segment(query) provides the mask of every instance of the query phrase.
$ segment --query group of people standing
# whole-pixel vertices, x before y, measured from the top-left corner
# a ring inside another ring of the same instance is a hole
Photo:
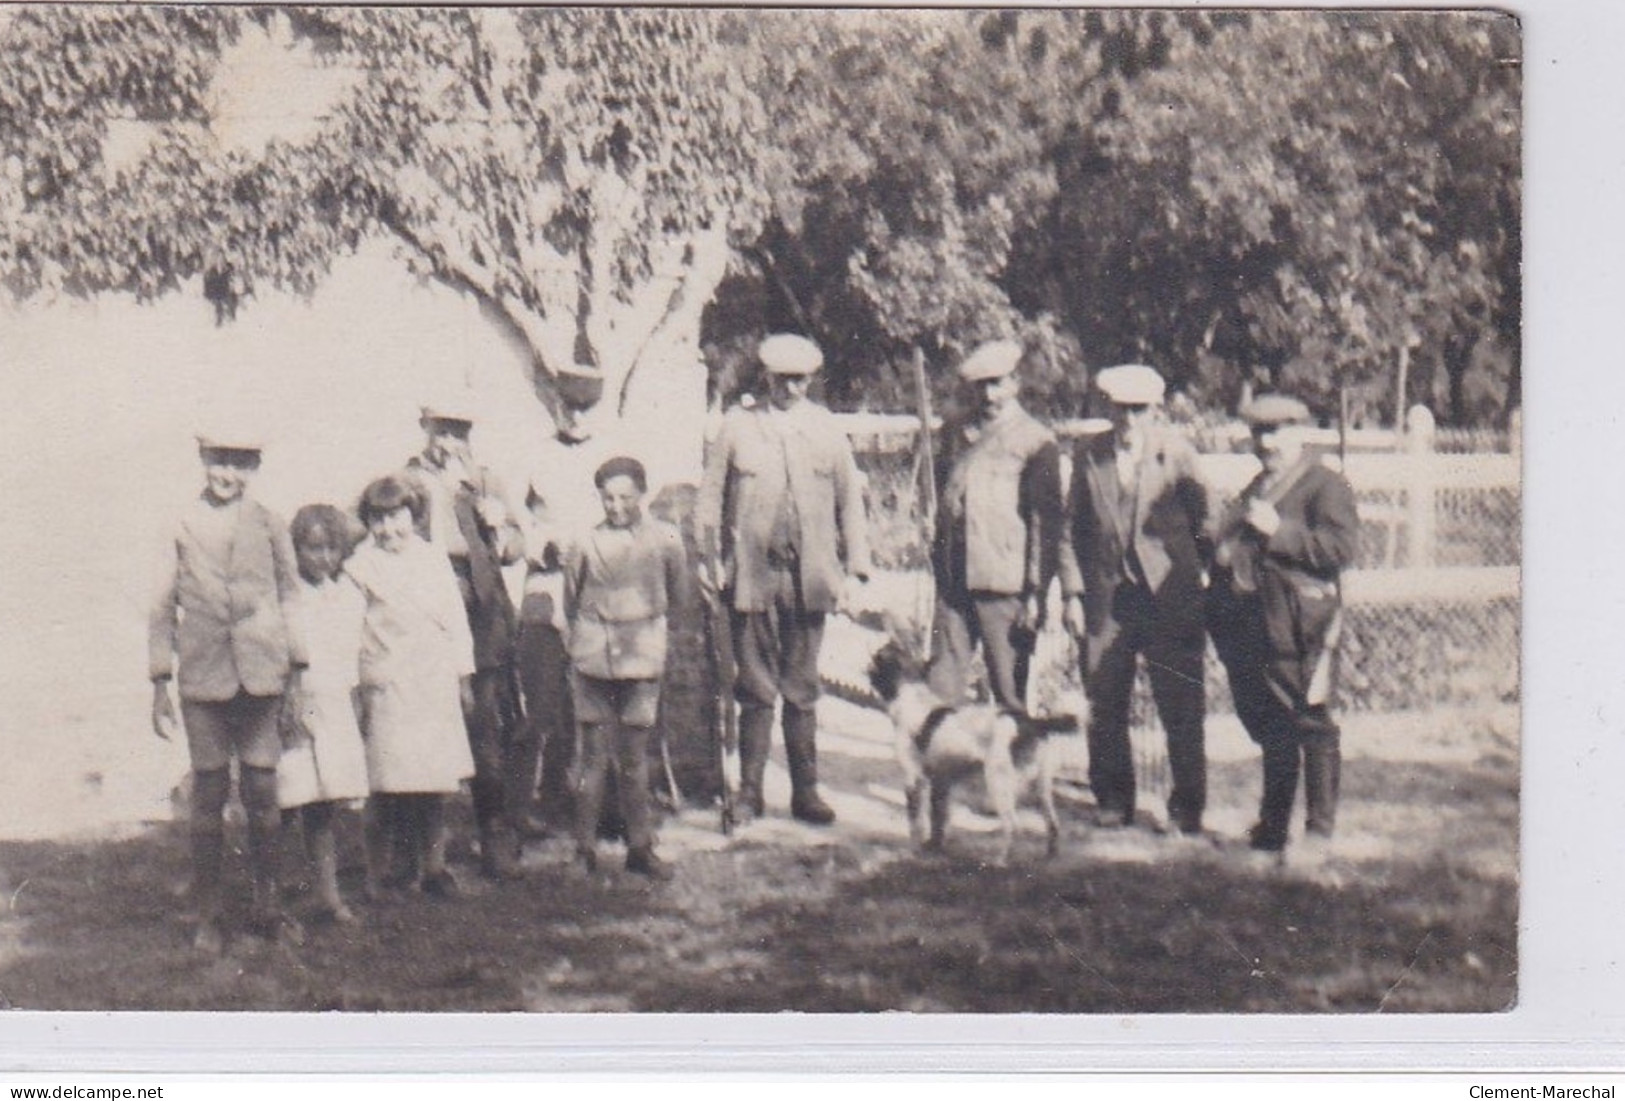
[[[470,782],[482,873],[496,881],[518,877],[521,840],[538,832],[537,790],[571,798],[577,860],[593,869],[605,779],[617,774],[629,871],[663,880],[672,869],[654,853],[647,764],[668,648],[668,615],[700,595],[728,615],[740,736],[740,814],[760,817],[772,728],[781,728],[795,819],[820,827],[836,817],[818,787],[816,708],[823,623],[870,575],[870,551],[861,480],[846,433],[807,390],[824,357],[805,337],[778,333],[759,344],[766,398],[729,409],[708,451],[694,519],[700,560],[691,568],[678,530],[643,513],[648,479],[641,462],[564,431],[519,512],[469,449],[473,415],[447,404],[423,408],[424,449],[399,471],[368,484],[352,511],[321,503],[301,508],[290,527],[247,494],[262,448],[242,433],[199,437],[205,488],[172,529],[149,633],[154,729],[167,739],[183,724],[193,768],[191,844],[198,945],[219,947],[225,808],[234,758],[247,822],[253,922],[272,933],[291,927],[278,897],[281,811],[298,808],[322,909],[338,922],[355,917],[339,894],[333,823],[341,808],[369,798],[369,880],[446,896],[459,891],[446,862],[445,798]],[[998,704],[1023,711],[1030,660],[1051,583],[1062,585],[1065,627],[1081,640],[1091,715],[1087,736],[1098,826],[1132,823],[1137,793],[1127,730],[1136,655],[1143,655],[1170,747],[1172,825],[1200,834],[1205,803],[1203,648],[1211,630],[1247,730],[1263,747],[1264,795],[1252,845],[1277,852],[1285,845],[1301,762],[1312,831],[1330,833],[1336,808],[1338,731],[1326,708],[1326,659],[1336,641],[1339,573],[1353,558],[1357,523],[1352,492],[1340,474],[1296,455],[1291,431],[1309,412],[1290,397],[1262,397],[1244,408],[1264,470],[1228,514],[1213,523],[1191,446],[1158,416],[1164,380],[1148,366],[1105,368],[1094,381],[1111,406],[1110,430],[1079,440],[1065,490],[1058,438],[1019,404],[1021,345],[1006,340],[980,347],[958,367],[971,412],[946,428],[936,473],[941,504],[930,560],[937,584],[929,681],[946,704],[964,700],[978,648]],[[524,560],[528,576],[517,608],[502,571]],[[582,523],[589,493],[597,515]]]
[[[470,455],[471,413],[442,404],[421,411],[426,446],[399,471],[367,484],[352,511],[317,503],[300,509],[289,526],[246,492],[262,458],[260,441],[238,431],[199,437],[205,485],[166,538],[161,589],[148,623],[154,730],[167,740],[183,725],[192,764],[192,883],[198,947],[220,949],[225,811],[234,759],[247,828],[251,923],[267,935],[299,934],[278,895],[282,812],[296,809],[311,859],[318,907],[335,922],[355,920],[339,889],[334,823],[341,810],[368,799],[368,885],[450,897],[461,890],[447,863],[446,798],[470,784],[483,874],[497,881],[518,878],[521,834],[541,828],[534,815],[541,744],[567,698],[571,722],[577,852],[582,864],[595,868],[598,819],[607,773],[618,767],[629,871],[661,879],[671,871],[654,853],[648,802],[647,748],[664,672],[668,608],[686,601],[692,579],[678,530],[642,514],[648,475],[636,458],[614,454],[592,471],[602,522],[565,534],[534,485],[527,499],[534,519],[516,516],[495,478]],[[527,557],[531,573],[558,581],[527,586],[522,615],[509,594],[502,569]]]
[[[1030,660],[1052,581],[1058,578],[1064,599],[1064,627],[1082,644],[1081,672],[1090,706],[1087,740],[1096,825],[1112,829],[1135,822],[1137,792],[1128,724],[1138,658],[1143,659],[1166,737],[1172,785],[1167,808],[1171,827],[1186,835],[1202,835],[1206,803],[1204,650],[1209,633],[1226,668],[1239,717],[1263,753],[1263,799],[1248,841],[1255,850],[1278,853],[1286,846],[1301,766],[1310,837],[1330,836],[1336,819],[1340,733],[1328,710],[1330,664],[1340,626],[1340,574],[1354,560],[1359,529],[1354,494],[1346,479],[1304,448],[1300,429],[1311,419],[1304,403],[1278,393],[1255,398],[1242,408],[1262,470],[1222,516],[1213,516],[1191,444],[1158,414],[1166,383],[1150,366],[1126,365],[1101,369],[1093,381],[1109,407],[1108,423],[1076,441],[1068,490],[1063,495],[1059,440],[1020,406],[1017,369],[1024,355],[1020,344],[1003,340],[979,348],[958,367],[971,412],[945,428],[937,475],[941,498],[932,561],[937,588],[929,679],[935,692],[950,704],[965,697],[969,657],[979,642],[993,698],[1006,709],[1023,711]]]

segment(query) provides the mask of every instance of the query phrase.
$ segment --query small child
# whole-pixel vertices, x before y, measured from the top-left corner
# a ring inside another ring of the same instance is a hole
[[[463,715],[472,702],[473,642],[456,577],[443,552],[418,534],[426,505],[420,493],[401,477],[391,476],[373,481],[362,494],[359,513],[371,540],[358,549],[346,569],[366,598],[359,671],[362,693],[367,766],[373,798],[376,843],[373,866],[383,868],[383,843],[393,848],[394,868],[389,883],[444,897],[459,893],[445,860],[444,795],[456,793],[475,770]]]
[[[352,924],[356,917],[340,897],[337,879],[336,814],[346,803],[365,799],[369,791],[366,753],[359,727],[358,663],[366,600],[344,571],[344,562],[354,545],[352,520],[333,505],[319,504],[301,507],[291,524],[291,535],[301,581],[301,610],[310,662],[297,695],[290,695],[285,713],[284,751],[278,766],[278,802],[284,811],[297,809],[308,854],[315,870],[317,898],[324,915],[340,924]]]
[[[642,517],[642,499],[647,487],[645,469],[637,460],[621,456],[603,462],[594,475],[606,519],[569,550],[566,562],[565,610],[568,621],[572,697],[581,735],[581,761],[576,804],[577,857],[588,870],[596,869],[595,839],[607,771],[615,768],[628,846],[626,869],[656,879],[670,879],[672,869],[654,854],[649,797],[648,746],[657,714],[668,645],[667,609],[688,604],[689,586],[685,552],[678,532],[671,525]]]
[[[297,623],[298,580],[286,524],[246,493],[262,458],[258,440],[241,432],[198,437],[205,486],[166,537],[159,590],[149,618],[149,675],[153,684],[152,725],[159,738],[171,739],[183,719],[193,778],[191,823],[192,893],[199,914],[193,945],[214,954],[223,947],[219,923],[224,855],[224,809],[229,795],[233,757],[239,764],[239,793],[247,817],[248,855],[253,877],[252,921],[264,935],[298,939],[298,929],[281,912],[277,886],[280,822],[275,773],[281,751],[278,722],[286,691],[295,691],[306,657]],[[180,716],[170,690],[171,677],[178,679]]]

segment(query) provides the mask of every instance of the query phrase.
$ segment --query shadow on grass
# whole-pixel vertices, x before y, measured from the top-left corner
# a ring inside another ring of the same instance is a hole
[[[813,844],[754,843],[744,834],[723,851],[684,853],[671,884],[653,885],[614,870],[589,877],[568,866],[569,843],[550,841],[522,883],[490,888],[461,865],[466,897],[449,901],[395,895],[364,906],[359,927],[310,927],[304,945],[280,945],[237,934],[219,958],[193,952],[175,885],[184,880],[185,831],[165,825],[121,842],[0,843],[0,1005],[29,1009],[469,1011],[656,1011],[1255,1012],[1494,1011],[1510,1007],[1516,991],[1516,777],[1447,766],[1362,762],[1348,771],[1351,817],[1362,830],[1397,830],[1419,813],[1427,832],[1394,838],[1387,856],[1336,860],[1320,869],[1262,869],[1234,849],[1142,839],[1154,858],[1135,862],[1101,859],[1085,826],[1068,823],[1069,845],[1060,860],[995,869],[976,862],[992,840],[956,833],[947,858],[925,859],[891,844],[832,831]],[[1223,799],[1239,799],[1248,774],[1239,768],[1215,771]],[[1507,854],[1500,869],[1465,857],[1470,843]]]

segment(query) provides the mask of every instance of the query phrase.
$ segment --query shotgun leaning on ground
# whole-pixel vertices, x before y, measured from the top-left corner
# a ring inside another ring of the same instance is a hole
[[[738,773],[738,733],[731,691],[731,670],[722,635],[722,626],[726,621],[720,595],[708,589],[701,589],[709,678],[716,691],[713,730],[716,747],[720,789],[720,828],[723,835],[731,835],[736,825],[735,790],[733,779]]]

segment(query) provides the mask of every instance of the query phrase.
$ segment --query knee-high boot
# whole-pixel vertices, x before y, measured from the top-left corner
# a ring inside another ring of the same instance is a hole
[[[835,812],[822,799],[817,791],[816,716],[814,711],[791,706],[787,702],[783,713],[784,739],[792,786],[791,812],[793,817],[813,825],[826,825],[835,821]]]
[[[480,841],[481,859],[480,866],[482,874],[493,880],[510,880],[520,877],[517,837],[507,816],[507,787],[500,777],[476,777],[471,784],[475,814]]]
[[[219,922],[224,852],[224,833],[223,810],[229,788],[229,775],[225,769],[194,773],[193,804],[190,825],[190,852],[192,868],[191,900],[197,911],[197,923],[194,933],[194,946],[208,952],[218,952],[222,946]]]
[[[1304,783],[1307,810],[1306,833],[1328,837],[1334,833],[1339,792],[1341,759],[1340,746],[1336,737],[1319,736],[1305,740],[1303,757]]]
[[[741,782],[738,801],[739,809],[746,815],[760,817],[764,812],[763,782],[770,749],[773,712],[770,707],[746,706],[740,709],[739,724]]]
[[[266,936],[275,937],[286,935],[297,941],[298,933],[283,913],[279,891],[281,855],[281,815],[276,799],[276,769],[245,766],[240,769],[239,787],[247,821],[248,853],[253,882],[252,920]]]

